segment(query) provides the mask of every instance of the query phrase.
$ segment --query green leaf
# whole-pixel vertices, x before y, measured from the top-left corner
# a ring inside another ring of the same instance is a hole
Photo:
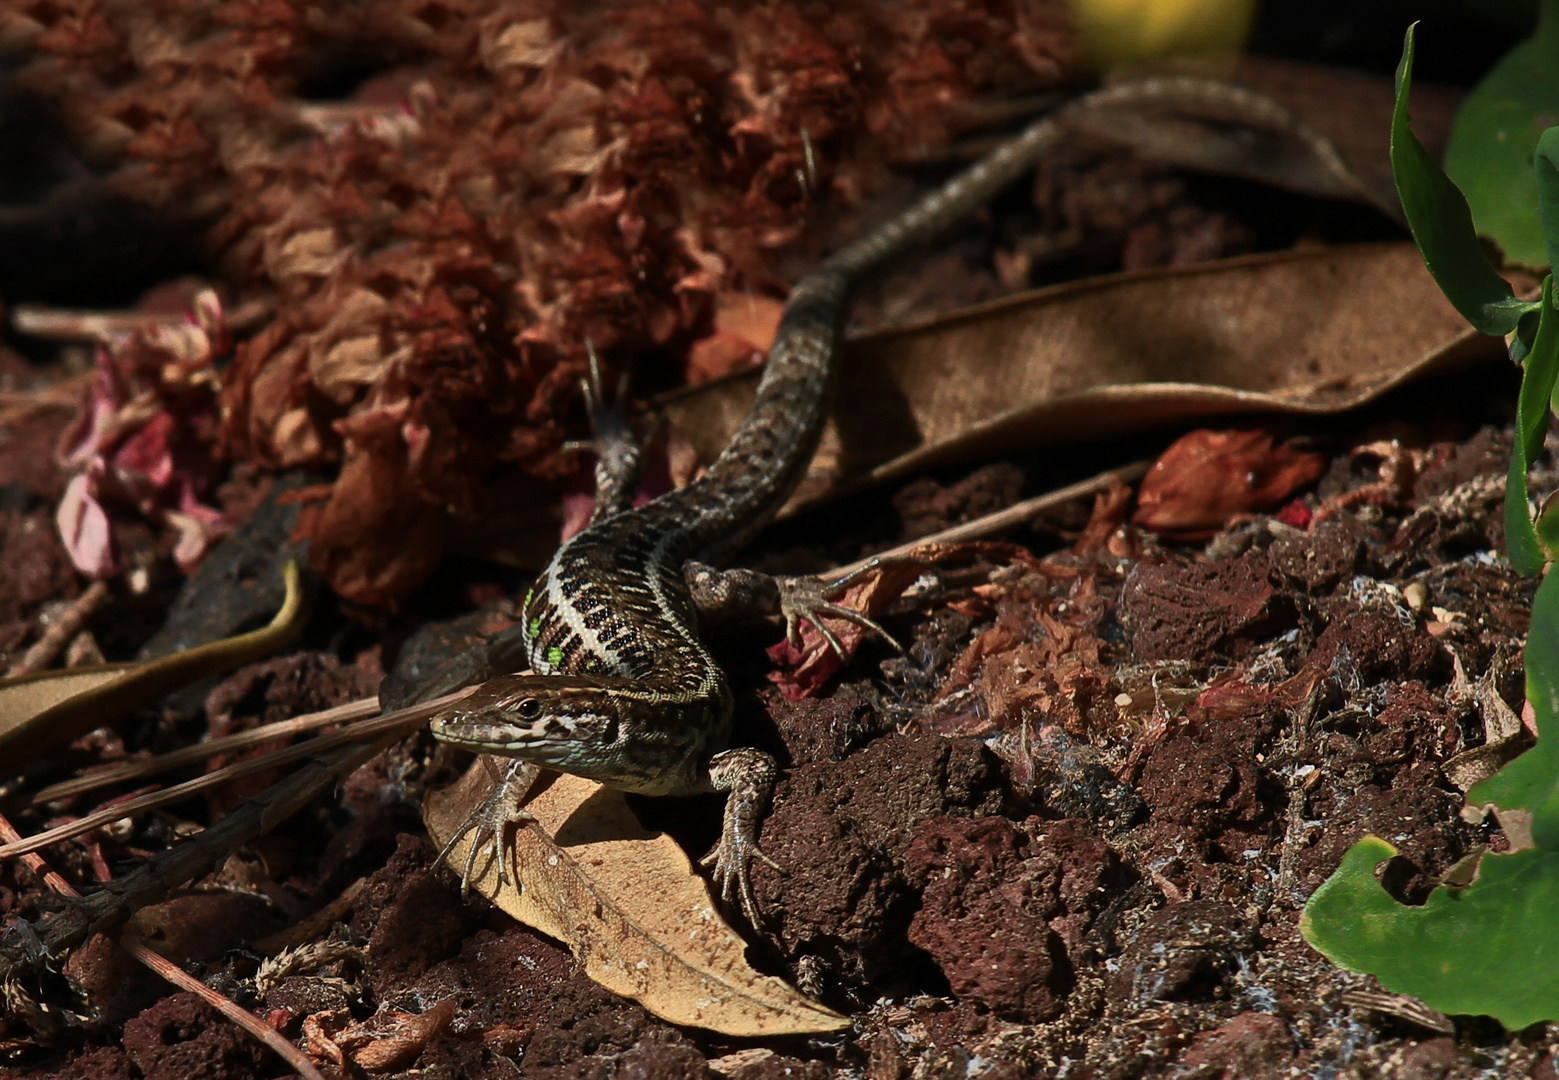
[[[1432,276],[1455,308],[1479,331],[1500,336],[1510,332],[1532,305],[1516,299],[1509,284],[1494,271],[1483,254],[1466,199],[1430,157],[1411,131],[1407,108],[1414,51],[1414,27],[1409,27],[1396,77],[1396,100],[1392,124],[1390,150],[1393,172],[1406,219]]]
[[[1531,464],[1541,452],[1548,425],[1549,408],[1559,374],[1559,314],[1552,306],[1552,277],[1544,282],[1537,330],[1525,362],[1519,397],[1517,421],[1518,429],[1508,474],[1504,518],[1507,555],[1516,571],[1525,576],[1534,576],[1542,571],[1544,564],[1555,557],[1555,552],[1546,548],[1533,524],[1529,503],[1527,474]]]
[[[50,671],[0,681],[0,762],[13,767],[31,756],[63,746],[86,732],[112,723],[164,695],[208,675],[230,669],[259,658],[281,646],[301,629],[307,615],[304,592],[296,564],[286,565],[286,598],[269,626],[149,661]]]
[[[1540,317],[1539,307],[1535,307],[1522,316],[1514,333],[1510,336],[1508,348],[1510,360],[1517,364],[1523,364],[1530,351],[1534,341]]]
[[[1371,834],[1349,849],[1337,871],[1312,895],[1301,916],[1300,929],[1311,946],[1342,967],[1372,974],[1390,991],[1411,995],[1443,1013],[1489,1015],[1514,1031],[1540,1021],[1559,1019],[1559,926],[1552,914],[1559,909],[1559,853],[1533,849],[1505,855],[1486,854],[1480,861],[1477,879],[1463,889],[1437,888],[1421,908],[1399,904],[1375,879],[1374,867],[1397,853],[1391,845]]]
[[[1546,0],[1540,6],[1534,37],[1514,47],[1469,93],[1458,110],[1447,147],[1446,170],[1466,196],[1477,232],[1498,242],[1509,261],[1531,266],[1552,265],[1552,244],[1545,245],[1540,225],[1533,153],[1543,129],[1559,122],[1559,4]]]
[[[1559,264],[1559,127],[1550,126],[1539,138],[1534,158],[1534,171],[1539,213],[1549,267]]]
[[[1526,688],[1539,733],[1535,747],[1468,791],[1469,805],[1498,808],[1508,833],[1521,821],[1530,831],[1530,849],[1480,857],[1475,881],[1463,888],[1438,887],[1421,908],[1401,905],[1375,880],[1375,867],[1397,851],[1379,837],[1367,836],[1349,850],[1336,872],[1312,895],[1301,917],[1301,932],[1314,947],[1340,966],[1372,974],[1390,991],[1412,995],[1444,1013],[1491,1015],[1513,1031],[1559,1016],[1559,844],[1559,573],[1550,572],[1537,589],[1525,653]],[[1533,523],[1527,469],[1543,448],[1559,375],[1559,320],[1552,277],[1546,278],[1537,304],[1521,304],[1481,257],[1466,203],[1410,134],[1405,105],[1413,58],[1413,30],[1409,28],[1399,71],[1391,150],[1394,171],[1408,220],[1433,276],[1459,311],[1484,333],[1514,333],[1512,357],[1525,362],[1505,505],[1506,545],[1512,565],[1523,574],[1536,575],[1559,554],[1559,509],[1548,505]],[[1519,200],[1533,211],[1519,228],[1552,264],[1559,245],[1559,135],[1552,128],[1543,134],[1524,170],[1531,189],[1523,196],[1507,190],[1498,196],[1506,206]],[[1559,52],[1544,32],[1559,33],[1559,0],[1543,0],[1538,36],[1508,56],[1484,84],[1506,93],[1496,78],[1518,69],[1552,93]],[[1539,55],[1533,49],[1546,49],[1543,69],[1520,67]],[[1479,183],[1508,171],[1508,161],[1493,165]]]

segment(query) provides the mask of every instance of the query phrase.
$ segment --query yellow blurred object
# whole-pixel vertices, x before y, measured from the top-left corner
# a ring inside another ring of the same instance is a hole
[[[1084,46],[1092,63],[1101,70],[1172,56],[1202,56],[1239,53],[1247,39],[1255,12],[1255,0],[1071,0]]]

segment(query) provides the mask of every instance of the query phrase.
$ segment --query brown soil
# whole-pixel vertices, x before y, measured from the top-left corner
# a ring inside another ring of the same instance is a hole
[[[1479,707],[1467,684],[1489,676],[1519,711],[1519,650],[1531,588],[1488,554],[1498,543],[1498,431],[1429,447],[1414,504],[1343,511],[1306,533],[1261,516],[1218,535],[1204,551],[1164,550],[1126,524],[1090,555],[1068,548],[891,620],[913,642],[904,655],[857,662],[823,699],[790,704],[774,689],[746,698],[748,736],[782,753],[789,767],[765,827],[765,844],[789,876],[760,867],[755,878],[765,917],[752,956],[858,1020],[845,1037],[746,1046],[667,1025],[588,982],[564,950],[460,893],[448,871],[436,872],[410,806],[450,757],[415,739],[354,778],[338,799],[230,861],[221,891],[208,886],[141,913],[134,928],[293,1035],[338,1028],[389,1006],[411,1015],[453,1000],[453,1019],[413,1043],[402,1066],[464,1076],[634,1075],[774,1075],[961,1075],[979,1061],[984,1075],[1277,1077],[1333,1069],[1352,1076],[1548,1075],[1546,1028],[1508,1039],[1472,1022],[1450,1040],[1342,1002],[1341,994],[1373,983],[1328,965],[1297,936],[1298,909],[1354,840],[1375,831],[1402,850],[1383,880],[1410,901],[1475,844],[1501,844],[1499,833],[1460,820],[1461,797],[1440,766],[1482,738]],[[66,972],[100,1012],[23,1059],[34,1076],[274,1076],[277,1064],[185,995],[172,994],[101,940],[77,953]],[[245,668],[208,693],[208,720],[226,725],[324,706],[362,693],[373,673],[316,650]],[[254,959],[240,944],[295,922],[363,878],[316,937],[355,949],[350,962],[276,980],[254,999]],[[158,826],[145,823],[55,852],[56,866],[81,875],[157,842]],[[706,844],[716,807],[695,801],[644,803],[646,817]],[[983,497],[921,481],[912,487],[915,522]],[[42,902],[29,872],[9,867],[3,907],[25,916]],[[1015,494],[1002,469],[974,479]],[[1047,651],[1044,667],[1020,662],[1037,644]],[[1342,463],[1323,490],[1348,491]],[[8,542],[35,543],[21,517]]]

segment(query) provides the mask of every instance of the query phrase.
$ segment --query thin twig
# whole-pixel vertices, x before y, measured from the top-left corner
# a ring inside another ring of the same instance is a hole
[[[138,780],[164,773],[226,753],[312,731],[339,723],[351,723],[374,715],[378,709],[377,699],[367,698],[193,745],[143,760],[120,762],[43,788],[29,797],[29,805],[38,806],[118,783]],[[317,748],[315,743],[304,744]]]
[[[35,874],[39,875],[47,886],[56,893],[75,898],[80,896],[69,882],[51,868],[43,858],[35,854],[30,854],[23,859],[24,865]],[[9,842],[20,839],[21,835],[4,815],[0,813],[0,837]]]
[[[6,678],[18,677],[42,670],[50,664],[85,625],[92,615],[109,597],[109,589],[106,581],[98,580],[62,611],[53,624],[47,627],[39,639],[5,673]]]
[[[242,802],[218,822],[143,862],[138,867],[62,910],[48,914],[24,931],[0,931],[0,982],[36,965],[40,956],[54,956],[85,941],[91,934],[109,932],[138,910],[163,899],[180,884],[205,876],[227,859],[230,853],[303,809],[324,790],[390,746],[407,731],[423,723],[436,711],[470,694],[472,687],[353,726],[359,735],[379,734],[372,743],[344,746],[308,762],[262,792]]]
[[[275,955],[321,939],[335,923],[356,907],[368,886],[368,878],[364,877],[356,880],[334,899],[312,914],[280,931],[249,943],[249,947],[259,953]]]
[[[325,1080],[324,1076],[303,1053],[275,1029],[230,999],[219,994],[132,936],[122,934],[118,945],[150,970],[178,988],[191,992],[273,1050],[300,1075],[310,1080]],[[37,854],[28,854],[23,862],[57,894],[79,900],[81,895]],[[0,813],[0,837],[10,843],[22,838],[7,818]]]
[[[359,743],[386,734],[398,736],[422,724],[437,710],[472,691],[468,689],[417,706],[356,723],[304,743],[218,770],[207,775],[154,793],[111,805],[93,813],[19,841],[0,845],[0,860],[34,851],[140,812],[177,802],[230,780],[266,771],[276,766],[346,745]]]
[[[1130,483],[1141,478],[1151,465],[1147,462],[1135,462],[1119,468],[1105,471],[1087,479],[1017,503],[1004,509],[898,546],[894,548],[829,571],[828,576],[848,574],[863,568],[875,560],[886,561],[913,554],[916,549],[927,545],[960,543],[983,538],[1007,528],[1023,524],[1042,513],[1071,501],[1109,490],[1115,480]]]

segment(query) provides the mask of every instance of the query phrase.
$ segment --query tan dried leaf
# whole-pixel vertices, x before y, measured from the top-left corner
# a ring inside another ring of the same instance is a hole
[[[567,43],[554,35],[549,18],[539,18],[510,23],[491,36],[484,33],[481,44],[481,53],[484,66],[491,72],[498,73],[510,68],[533,68],[546,66]]]
[[[568,944],[591,979],[669,1021],[741,1037],[823,1033],[847,1027],[850,1020],[809,999],[778,978],[757,973],[745,960],[746,944],[721,917],[705,883],[675,841],[643,829],[620,793],[581,778],[560,776],[526,805],[537,823],[518,829],[510,855],[522,890],[500,885],[498,866],[490,851],[479,853],[470,885],[514,918]],[[431,838],[441,848],[493,785],[485,759],[479,759],[459,782],[426,797],[423,814]],[[450,865],[463,867],[470,843],[469,836],[453,849]]]
[[[385,1010],[365,1022],[347,1025],[334,1039],[337,1046],[361,1069],[373,1072],[405,1069],[414,1063],[428,1043],[450,1024],[456,1012],[456,1000],[448,997],[424,1013],[416,1014],[394,1009]]]
[[[350,250],[342,245],[333,228],[325,227],[294,233],[268,253],[267,270],[279,281],[294,277],[322,277],[331,273],[350,256]]]
[[[311,355],[309,367],[310,375],[318,389],[338,405],[348,405],[361,387],[375,381],[390,360],[377,332],[339,341],[321,354]]]

